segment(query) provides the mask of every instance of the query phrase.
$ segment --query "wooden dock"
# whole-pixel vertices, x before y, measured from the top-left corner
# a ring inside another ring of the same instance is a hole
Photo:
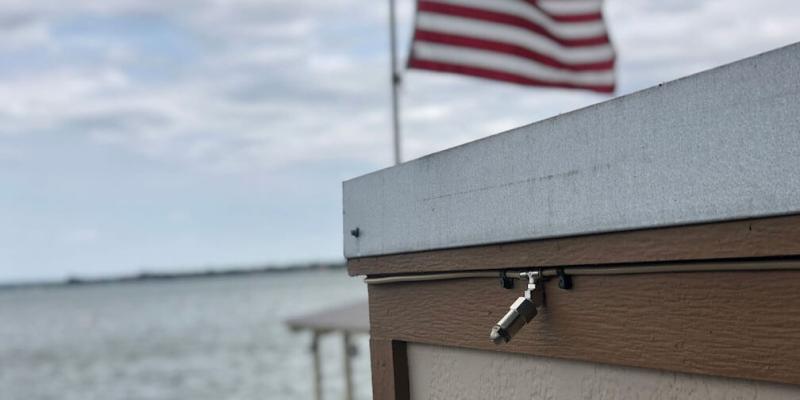
[[[313,375],[315,399],[322,400],[322,386],[321,361],[319,347],[320,337],[325,334],[341,334],[343,349],[343,375],[345,379],[345,400],[353,400],[352,357],[354,353],[351,338],[353,334],[369,334],[370,330],[368,311],[368,305],[367,301],[363,301],[330,308],[289,319],[285,322],[292,331],[312,331],[311,349],[313,358]]]

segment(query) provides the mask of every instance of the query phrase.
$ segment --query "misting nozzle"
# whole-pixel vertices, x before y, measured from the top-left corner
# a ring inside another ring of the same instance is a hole
[[[520,297],[511,305],[509,310],[492,329],[490,335],[490,339],[496,344],[508,343],[514,335],[526,324],[532,320],[537,314],[536,305],[530,300],[524,297]]]
[[[541,277],[538,271],[530,271],[520,274],[520,275],[528,278],[529,282],[523,297],[519,297],[510,307],[509,311],[495,324],[490,333],[490,339],[496,344],[508,343],[517,332],[537,315],[537,307],[542,304],[541,297],[541,288],[537,293],[537,280]]]

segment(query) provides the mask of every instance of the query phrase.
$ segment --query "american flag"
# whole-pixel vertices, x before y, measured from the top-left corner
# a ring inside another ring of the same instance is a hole
[[[414,35],[408,66],[414,68],[462,74],[526,85],[583,89],[612,94],[615,87],[614,65],[615,55],[602,15],[602,0],[418,0]]]

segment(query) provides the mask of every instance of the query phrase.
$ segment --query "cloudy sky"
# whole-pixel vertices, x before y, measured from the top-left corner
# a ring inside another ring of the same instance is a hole
[[[148,270],[174,270],[335,260],[341,260],[341,181],[391,164],[386,17],[386,1],[342,0],[0,0],[0,280],[56,279],[72,275],[113,275]],[[619,93],[624,94],[800,40],[800,2],[793,0],[606,0],[606,16],[618,54]],[[607,99],[597,94],[520,87],[457,76],[416,71],[406,74],[402,99],[406,160]],[[399,0],[401,50],[407,49],[413,1]]]

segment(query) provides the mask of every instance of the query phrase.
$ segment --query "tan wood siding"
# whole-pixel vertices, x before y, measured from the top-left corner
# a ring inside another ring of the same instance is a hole
[[[371,330],[373,337],[373,371],[379,375],[375,383],[379,391],[381,383],[398,379],[385,377],[383,363],[392,363],[396,353],[389,353],[389,339],[395,340],[551,357],[794,384],[800,383],[800,271],[718,272],[574,277],[574,290],[560,290],[555,279],[545,283],[546,306],[530,325],[525,327],[508,345],[496,346],[487,339],[490,328],[523,289],[503,290],[495,279],[482,279],[374,285],[369,288]],[[398,398],[375,396],[382,399]]]

